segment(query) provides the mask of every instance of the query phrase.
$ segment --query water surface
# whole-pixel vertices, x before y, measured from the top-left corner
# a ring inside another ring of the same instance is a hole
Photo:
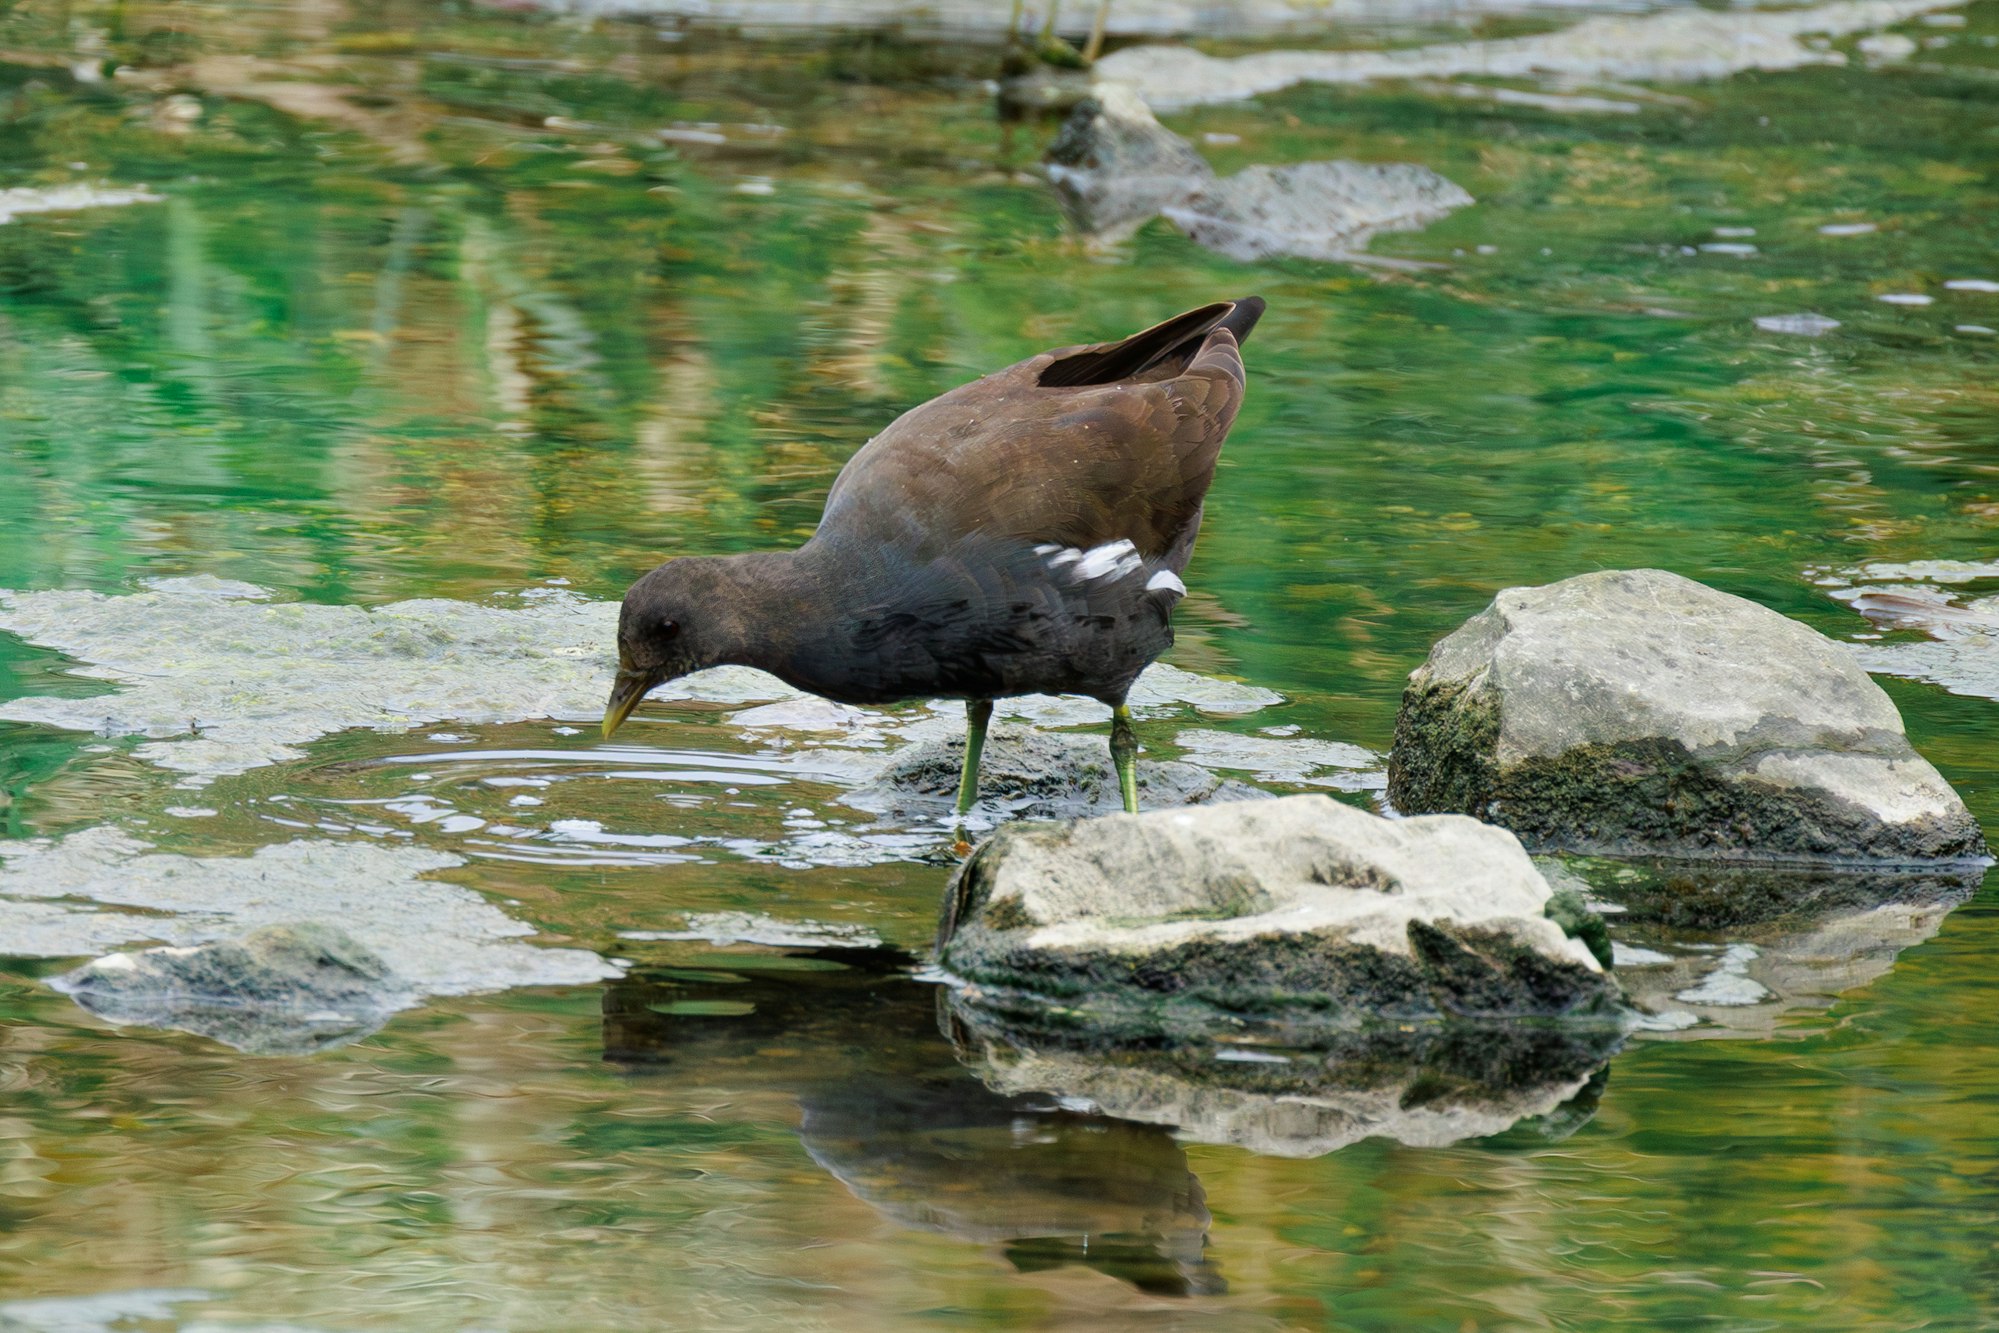
[[[1142,739],[1268,786],[1371,799],[1366,762],[1272,769],[1270,743],[1307,739],[1385,751],[1406,672],[1498,589],[1606,567],[1664,566],[1848,637],[1880,634],[1823,580],[1874,561],[1990,560],[1999,549],[1999,337],[1999,296],[1944,283],[1999,278],[1993,163],[1999,7],[1900,25],[1916,55],[1652,90],[1629,115],[1492,104],[1421,86],[1308,87],[1167,117],[1225,169],[1328,157],[1424,162],[1482,202],[1375,252],[1439,265],[1405,272],[1221,260],[1157,224],[1110,254],[1077,246],[1030,166],[1045,131],[993,119],[990,53],[844,34],[766,40],[430,5],[109,5],[83,1],[0,13],[0,186],[147,186],[159,201],[14,217],[0,242],[0,588],[136,595],[158,578],[232,579],[315,610],[447,598],[431,626],[575,598],[581,618],[661,557],[792,544],[809,533],[840,462],[903,407],[1047,345],[1116,336],[1200,301],[1255,291],[1272,307],[1251,346],[1252,390],[1217,479],[1171,662],[1284,696],[1252,710],[1158,701]],[[19,957],[0,980],[0,1318],[33,1327],[440,1329],[1066,1326],[1968,1328],[1995,1322],[1995,892],[1913,923],[1886,955],[1745,1021],[1631,1043],[1558,1117],[1443,1147],[1370,1139],[1313,1159],[1180,1140],[1161,1126],[989,1088],[940,1030],[934,987],[914,977],[946,871],[937,829],[884,829],[843,801],[877,753],[951,723],[925,709],[759,727],[749,697],[652,707],[615,748],[526,688],[505,704],[382,733],[327,691],[327,724],[254,764],[171,762],[181,739],[0,723],[0,817],[15,840],[112,830],[167,854],[237,858],[300,838],[424,851],[546,946],[595,953],[622,979],[440,999],[328,1053],[250,1058],[187,1034],[108,1028],[41,984],[63,960]],[[1999,702],[1884,676],[1917,744],[1999,831]],[[219,678],[300,645],[323,621],[224,642],[198,600],[141,627],[161,660],[195,643]],[[744,913],[869,931],[869,950],[681,940],[689,914]],[[0,633],[0,698],[95,695],[82,660]],[[492,680],[540,682],[535,653],[587,651],[588,633],[495,648]],[[1545,28],[1546,18],[1342,34],[1384,45]],[[1842,324],[1818,338],[1762,330],[1755,319],[1811,311]],[[1754,937],[1769,958],[1805,928],[1778,923]]]

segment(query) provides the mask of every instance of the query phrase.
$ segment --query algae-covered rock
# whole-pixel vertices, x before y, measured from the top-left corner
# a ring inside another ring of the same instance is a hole
[[[1373,1021],[1612,1015],[1617,988],[1590,950],[1545,915],[1552,892],[1512,835],[1468,819],[1448,817],[1390,821],[1319,795],[1308,795],[1039,826],[1010,825],[976,849],[948,887],[938,946],[942,966],[972,984],[969,1000],[1026,1025],[1121,1040],[1147,1035],[1183,1036],[1249,1017],[1292,1035],[1350,1028]]]
[[[1077,105],[1047,155],[1046,171],[1074,225],[1100,240],[1114,241],[1130,235],[1155,215],[1162,215],[1197,244],[1246,263],[1281,256],[1340,261],[1360,253],[1377,232],[1414,229],[1475,201],[1467,192],[1427,167],[1405,163],[1309,162],[1278,166],[1255,165],[1222,179],[1187,141],[1160,125],[1141,97],[1118,83],[1097,83],[1092,95]]]
[[[979,806],[1018,819],[1056,819],[1117,812],[1123,805],[1107,747],[1101,737],[1039,732],[1021,728],[1002,728],[990,732],[980,759]],[[956,800],[965,743],[962,735],[912,745],[896,753],[873,781],[843,797],[848,805],[876,814],[903,819],[948,814]],[[1141,804],[1151,809],[1262,797],[1264,793],[1189,763],[1143,761],[1137,764]]]
[[[1898,712],[1845,647],[1776,612],[1664,571],[1596,572],[1542,587],[1510,589],[1435,648],[1405,690],[1389,767],[1389,800],[1404,813],[1461,812],[1504,825],[1533,847],[1597,852],[1772,860],[1855,859],[1901,862],[1966,860],[1985,855],[1983,836],[1960,798],[1908,741]]]
[[[377,955],[337,928],[315,922],[260,927],[239,938],[186,947],[163,947],[105,956],[72,971],[53,983],[90,1011],[116,1024],[171,1028],[194,1032],[252,1053],[297,1053],[336,1045],[375,1030],[389,1015],[412,1002],[409,990]]]

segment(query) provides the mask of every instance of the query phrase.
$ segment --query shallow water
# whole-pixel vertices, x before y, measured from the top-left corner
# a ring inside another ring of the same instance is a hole
[[[734,679],[649,708],[615,746],[589,716],[608,681],[608,602],[666,555],[798,541],[842,460],[900,408],[1043,346],[1116,335],[1202,299],[1256,291],[1272,304],[1251,346],[1252,388],[1209,505],[1166,682],[1140,711],[1158,755],[1272,788],[1371,801],[1404,675],[1497,589],[1605,567],[1659,565],[1863,642],[1920,747],[1999,833],[1999,5],[1910,20],[1846,63],[1668,87],[1542,85],[1524,79],[1297,87],[1165,117],[1220,169],[1346,156],[1430,165],[1481,200],[1420,233],[1380,238],[1375,253],[1440,266],[1383,273],[1292,261],[1245,266],[1154,226],[1107,254],[1066,237],[1054,199],[1029,177],[1038,132],[1001,129],[980,52],[797,33],[765,44],[641,25],[396,5],[20,6],[0,16],[0,190],[146,187],[0,222],[0,1328],[1989,1327],[1999,878],[1858,922],[1763,921],[1709,934],[1616,919],[1632,986],[1677,1019],[1546,1086],[1483,1102],[1445,1077],[1402,1091],[1362,1138],[1324,1155],[1341,1097],[1293,1097],[1323,1137],[1179,1136],[1104,1092],[1018,1092],[940,1012],[918,969],[949,862],[940,821],[888,820],[852,798],[899,744],[950,732],[952,711],[827,709]],[[310,1056],[247,1057],[188,1033],[112,1029],[43,981],[83,953],[272,909],[256,855],[307,858],[284,883],[321,909],[424,945],[433,997],[352,1044]],[[1544,31],[1550,16],[1344,37],[1377,48]],[[1098,709],[1030,703],[1022,720],[1095,734]],[[1616,897],[1618,867],[1558,866]],[[1265,1069],[1253,1048],[1213,1052],[1233,1070]]]

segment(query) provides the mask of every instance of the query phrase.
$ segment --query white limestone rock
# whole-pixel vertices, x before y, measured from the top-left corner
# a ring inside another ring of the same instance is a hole
[[[1207,1030],[1218,1021],[1260,1020],[1288,1033],[1348,1029],[1373,1021],[1612,1015],[1617,988],[1589,948],[1548,917],[1553,892],[1510,833],[1458,817],[1390,821],[1317,794],[1047,825],[1006,827],[974,852],[948,887],[938,953],[944,969],[971,984],[971,1001],[1022,1022],[1097,1033],[1109,1040]]]

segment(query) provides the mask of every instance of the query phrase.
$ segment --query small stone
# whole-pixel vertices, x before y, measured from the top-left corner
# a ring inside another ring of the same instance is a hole
[[[381,958],[334,926],[307,922],[260,927],[239,938],[186,947],[165,947],[108,955],[68,973],[53,983],[89,1011],[118,1024],[188,1030],[251,1053],[298,1053],[338,1045],[372,1031],[396,1010],[413,1001],[408,987],[391,973]]]

